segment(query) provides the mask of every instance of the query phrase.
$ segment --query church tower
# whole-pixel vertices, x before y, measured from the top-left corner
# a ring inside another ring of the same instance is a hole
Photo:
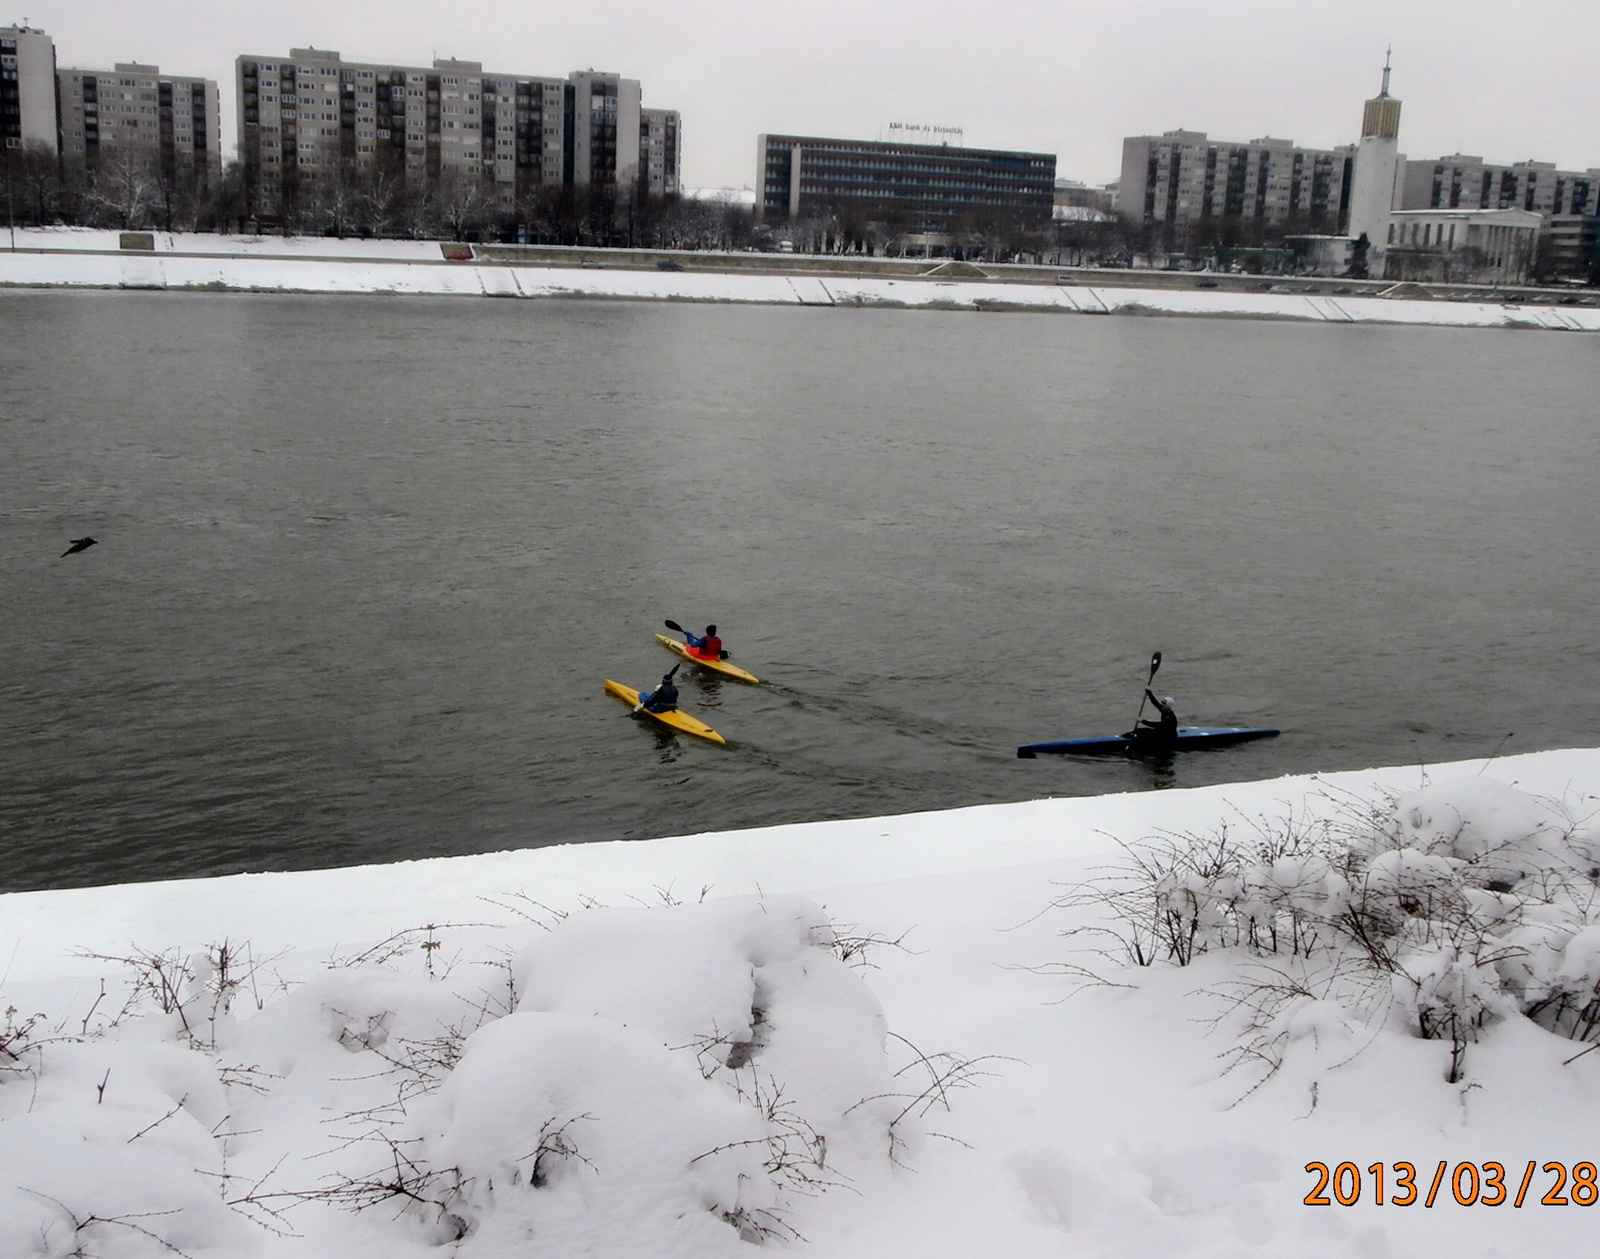
[[[1380,93],[1365,102],[1361,135],[1355,158],[1346,234],[1353,239],[1365,234],[1369,240],[1368,274],[1377,279],[1383,276],[1383,258],[1387,248],[1391,212],[1395,207],[1403,158],[1398,149],[1398,138],[1401,102],[1389,94],[1391,66],[1387,55]]]

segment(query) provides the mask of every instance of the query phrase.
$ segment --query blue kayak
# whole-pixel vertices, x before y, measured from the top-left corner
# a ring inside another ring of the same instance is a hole
[[[1099,754],[1116,752],[1137,755],[1160,754],[1169,752],[1218,746],[1279,735],[1280,730],[1270,728],[1209,727],[1179,727],[1175,738],[1143,737],[1131,738],[1126,735],[1111,735],[1019,746],[1016,753],[1019,758],[1033,758],[1042,754]]]

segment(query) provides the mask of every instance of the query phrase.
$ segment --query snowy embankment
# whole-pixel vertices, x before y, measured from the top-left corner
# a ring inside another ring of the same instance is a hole
[[[1587,1253],[1600,1105],[1599,953],[1600,749],[1420,767],[623,843],[604,843],[317,872],[0,896],[0,1255],[147,1256],[712,1256],[763,1245],[818,1255],[1298,1256]],[[1340,1173],[1317,1206],[1314,1161]]]
[[[716,254],[695,254],[692,266],[680,271],[517,265],[445,260],[439,243],[153,233],[150,251],[121,251],[118,232],[18,228],[16,251],[0,251],[0,286],[317,293],[362,293],[529,298],[574,297],[856,307],[994,309],[1093,314],[1167,314],[1286,319],[1339,323],[1369,323],[1600,331],[1600,309],[1366,297],[1078,284],[1069,286],[961,279],[753,273],[716,269]]]

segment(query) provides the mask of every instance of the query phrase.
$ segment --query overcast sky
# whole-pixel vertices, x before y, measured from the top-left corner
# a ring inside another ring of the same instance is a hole
[[[1531,158],[1577,169],[1600,167],[1600,135],[1593,101],[1600,0],[935,0],[919,4],[826,0],[754,3],[743,0],[480,1],[448,5],[412,0],[144,0],[20,0],[24,11],[0,12],[0,25],[27,19],[53,36],[60,65],[102,68],[118,61],[156,62],[167,72],[216,78],[222,87],[225,152],[236,142],[232,62],[242,53],[281,57],[292,47],[335,49],[348,59],[427,64],[437,55],[480,61],[492,72],[558,77],[590,66],[641,80],[645,105],[680,110],[684,126],[683,179],[686,187],[741,186],[755,182],[755,135],[767,131],[885,139],[890,121],[963,128],[967,145],[1054,152],[1058,175],[1098,184],[1118,177],[1122,138],[1183,127],[1235,142],[1270,135],[1321,148],[1356,140],[1363,99],[1378,89],[1385,46],[1394,44],[1393,94],[1404,100],[1400,147],[1413,158],[1461,151],[1504,162]]]

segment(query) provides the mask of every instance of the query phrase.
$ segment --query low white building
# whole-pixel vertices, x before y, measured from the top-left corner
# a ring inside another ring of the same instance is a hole
[[[1518,284],[1526,283],[1535,259],[1542,216],[1529,210],[1509,209],[1431,209],[1394,211],[1390,216],[1384,274],[1389,279],[1439,282]]]

